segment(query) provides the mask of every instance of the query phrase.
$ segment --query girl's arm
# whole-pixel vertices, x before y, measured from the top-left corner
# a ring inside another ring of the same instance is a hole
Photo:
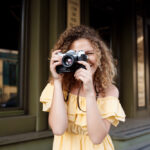
[[[94,90],[93,92],[91,91],[92,92],[87,92],[86,95],[86,103],[87,117],[87,121],[88,133],[90,138],[94,144],[100,144],[108,133],[111,125],[111,123],[105,119],[102,118],[100,114],[98,109],[97,104],[94,93]],[[106,93],[110,95],[108,96],[114,96],[118,97],[118,91],[116,87],[112,87],[110,93],[109,91]]]
[[[62,86],[62,75],[58,74],[57,74],[56,70],[56,66],[60,65],[61,63],[61,56],[57,55],[58,52],[60,52],[60,50],[53,51],[50,63],[50,70],[53,77],[54,83],[54,90],[52,103],[51,108],[49,114],[48,120],[49,124],[52,129],[53,133],[56,135],[62,135],[65,131],[68,125],[67,112],[66,107],[65,109],[65,104],[63,95]]]
[[[62,85],[60,81],[58,80],[54,80],[54,91],[52,103],[51,108],[49,114],[48,120],[49,124],[52,129],[53,133],[56,135],[61,135],[65,132],[68,125],[67,112],[65,106],[65,105],[62,89]]]
[[[83,64],[86,68],[87,69],[82,69],[82,68],[77,70],[74,75],[77,80],[81,80],[83,83],[83,87],[85,92],[86,98],[86,107],[87,123],[88,133],[91,140],[94,144],[100,144],[108,133],[111,125],[111,123],[105,119],[102,118],[99,112],[97,105],[96,99],[95,92],[93,84],[92,74],[90,66],[87,62],[81,61],[80,61],[77,63]],[[107,95],[112,96],[118,96],[118,91],[116,87],[114,86],[112,86],[111,90],[107,90],[109,91],[105,94]]]

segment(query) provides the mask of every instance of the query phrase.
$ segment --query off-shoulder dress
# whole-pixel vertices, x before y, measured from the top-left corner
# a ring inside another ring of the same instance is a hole
[[[93,144],[88,135],[87,126],[86,116],[86,112],[82,111],[78,108],[77,101],[77,95],[73,94],[70,93],[69,96],[68,100],[65,104],[67,110],[68,120],[68,127],[66,131],[63,135],[60,136],[54,135],[53,150],[114,150],[114,147],[111,138],[108,134],[105,138],[101,144],[95,145]],[[112,125],[117,126],[120,120],[121,121],[125,121],[125,114],[123,109],[119,101],[116,97],[110,96],[106,96],[108,97],[98,98],[97,101],[97,106],[99,110],[101,116],[111,122]],[[54,86],[50,83],[48,83],[42,92],[41,96],[40,97],[40,102],[43,103],[43,111],[48,112],[50,111],[52,101]],[[86,101],[85,97],[83,97],[79,96],[79,98],[80,106],[82,110],[86,110]],[[67,96],[67,92],[63,91],[65,97]]]

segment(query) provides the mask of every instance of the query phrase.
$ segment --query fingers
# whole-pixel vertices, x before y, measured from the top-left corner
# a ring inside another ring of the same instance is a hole
[[[56,62],[61,62],[62,61],[62,57],[57,55],[56,55],[52,57],[51,60],[51,64],[54,64]]]
[[[88,75],[89,77],[89,72],[86,70],[82,68],[79,69],[75,72],[74,77],[78,80],[82,80],[82,82],[85,77],[86,79]]]
[[[52,57],[56,55],[60,52],[62,51],[60,50],[56,50],[52,53]]]
[[[56,68],[56,66],[61,65],[61,62],[56,62],[52,65],[51,65],[50,69],[51,67],[51,71],[55,70]]]
[[[78,63],[84,65],[88,71],[89,69],[90,71],[90,65],[85,61],[78,61]]]
[[[62,56],[58,55],[59,52],[61,52],[61,50],[57,50],[53,52],[50,60],[50,71],[54,74],[56,74],[56,66],[63,64],[62,63]]]
[[[82,76],[77,76],[75,77],[77,81],[78,80],[79,80],[83,82],[84,81],[84,77]]]
[[[51,65],[57,62],[61,62],[62,60],[62,56],[58,55],[58,53],[62,50],[57,50],[53,52],[52,55],[50,63]]]
[[[80,72],[81,73],[76,73],[75,72],[74,77],[78,80],[84,81],[83,80],[85,77],[84,73]]]
[[[91,68],[89,64],[87,62],[83,61],[78,61],[78,63],[84,65],[86,69],[81,68],[76,71],[74,75],[75,79],[80,80],[84,83],[91,82],[92,78]]]
[[[87,70],[86,70],[82,68],[78,69],[75,73],[75,75],[78,74],[83,74],[81,73],[86,74],[87,74]]]

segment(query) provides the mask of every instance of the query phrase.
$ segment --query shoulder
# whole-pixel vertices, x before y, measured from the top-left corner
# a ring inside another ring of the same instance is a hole
[[[114,85],[112,84],[108,86],[105,90],[106,97],[107,96],[112,96],[118,98],[119,98],[119,91],[117,87]]]
[[[42,97],[44,97],[50,94],[51,91],[52,93],[54,88],[53,84],[49,83],[47,83],[47,84],[42,91],[41,96]]]

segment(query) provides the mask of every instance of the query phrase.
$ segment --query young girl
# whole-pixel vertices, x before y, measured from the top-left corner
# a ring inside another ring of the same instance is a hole
[[[118,100],[119,94],[118,90],[113,81],[116,71],[110,51],[102,40],[96,32],[92,29],[88,27],[81,25],[68,29],[62,34],[57,42],[54,47],[50,61],[50,69],[52,78],[43,91],[41,95],[40,100],[43,104],[43,111],[49,112],[48,122],[54,134],[53,150],[114,150],[114,148],[110,136],[108,135],[111,124],[117,126],[120,121],[125,121],[125,115],[123,110]],[[78,63],[84,65],[86,69],[82,68],[78,69],[72,73],[68,73],[58,74],[56,71],[56,66],[62,65],[62,56],[58,55],[58,52],[65,53],[69,50],[73,50],[77,52],[83,49],[88,58],[87,61],[78,61]]]

